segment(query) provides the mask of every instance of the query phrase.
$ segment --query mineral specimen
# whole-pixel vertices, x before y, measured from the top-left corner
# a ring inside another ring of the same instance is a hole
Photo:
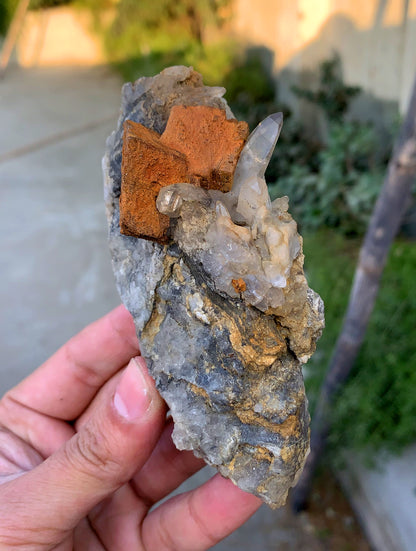
[[[117,285],[123,301],[134,317],[142,351],[159,390],[169,406],[175,424],[173,439],[178,448],[192,450],[243,489],[259,496],[272,507],[281,506],[300,473],[309,449],[309,418],[302,376],[302,365],[312,354],[324,324],[322,300],[308,286],[303,273],[302,241],[288,212],[287,197],[270,202],[264,178],[264,172],[283,124],[280,115],[269,116],[252,134],[243,149],[236,167],[232,189],[227,192],[199,187],[183,182],[160,188],[156,204],[160,213],[169,218],[170,239],[165,245],[120,233],[120,202],[123,123],[128,119],[162,135],[174,106],[208,106],[223,110],[228,120],[234,118],[222,96],[224,89],[204,87],[201,77],[190,68],[173,67],[152,78],[144,78],[123,87],[121,114],[116,131],[109,137],[103,163],[110,246]]]

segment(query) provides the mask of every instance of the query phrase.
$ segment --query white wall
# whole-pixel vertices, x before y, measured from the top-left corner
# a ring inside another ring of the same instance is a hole
[[[348,495],[355,510],[361,518],[364,529],[375,550],[380,551],[414,551],[416,547],[416,444],[406,450],[401,456],[377,461],[377,468],[370,470],[364,467],[358,456],[347,455],[346,460],[346,469],[340,473],[341,481]]]
[[[277,74],[284,70],[296,72],[314,70],[320,61],[329,57],[335,49],[342,57],[345,80],[349,83],[359,85],[378,99],[398,103],[401,111],[405,111],[416,69],[416,0],[235,0],[233,28],[237,35],[246,39],[253,45],[264,45],[274,53],[274,69]]]

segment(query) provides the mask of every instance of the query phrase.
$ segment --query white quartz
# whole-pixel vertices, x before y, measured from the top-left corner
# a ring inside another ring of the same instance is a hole
[[[284,300],[282,289],[286,286],[293,262],[301,250],[300,241],[296,224],[288,212],[288,197],[283,197],[271,202],[264,175],[280,133],[283,121],[282,113],[269,115],[251,134],[242,151],[235,171],[232,189],[227,193],[199,188],[189,184],[181,183],[163,188],[158,195],[157,206],[160,212],[172,218],[189,217],[190,210],[182,208],[186,202],[196,202],[214,213],[213,219],[204,235],[203,242],[192,242],[192,253],[197,252],[206,272],[210,275],[217,289],[233,297],[241,296],[245,302],[263,311],[281,306]],[[183,225],[178,225],[173,236],[179,244],[191,241],[183,239]],[[235,288],[236,280],[242,280],[246,288],[244,292],[238,293]]]

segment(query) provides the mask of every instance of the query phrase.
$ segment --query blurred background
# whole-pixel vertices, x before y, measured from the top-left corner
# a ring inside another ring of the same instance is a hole
[[[247,120],[251,128],[270,113],[283,110],[286,122],[267,173],[271,196],[289,195],[290,208],[304,238],[305,268],[310,286],[320,293],[326,305],[326,328],[315,354],[304,369],[308,395],[312,410],[342,324],[359,251],[409,99],[416,70],[416,0],[256,0],[30,0],[0,0],[0,71],[0,206],[1,348],[0,389],[2,393],[41,363],[74,333],[118,304],[107,247],[100,165],[106,139],[117,123],[121,83],[156,74],[168,65],[189,64],[203,74],[205,84],[225,86],[225,96],[237,118]],[[415,185],[385,267],[376,304],[357,360],[347,383],[338,391],[331,415],[331,431],[311,495],[309,509],[296,516],[288,509],[272,512],[265,507],[244,527],[215,549],[304,550],[416,550],[416,331],[415,327],[416,219]]]

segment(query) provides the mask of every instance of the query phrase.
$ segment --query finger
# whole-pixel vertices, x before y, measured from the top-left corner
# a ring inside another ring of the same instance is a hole
[[[181,451],[176,448],[172,440],[173,422],[170,417],[157,444],[147,462],[133,478],[131,484],[135,492],[149,507],[167,495],[193,474],[205,466],[205,462],[189,451]],[[106,383],[77,421],[75,426],[77,431],[90,419],[114,391],[120,375],[116,375]]]
[[[142,550],[139,527],[147,511],[147,507],[135,494],[132,488],[126,484],[120,488],[107,499],[92,510],[88,517],[90,526],[99,539],[105,549],[114,550]]]
[[[15,401],[41,413],[64,420],[74,420],[87,406],[97,391],[113,374],[126,365],[131,358],[140,352],[132,317],[123,306],[119,306],[107,315],[87,327],[69,341],[38,369],[15,388],[8,393]]]
[[[29,538],[37,538],[36,545],[55,545],[84,518],[93,507],[129,480],[132,476],[147,460],[159,437],[165,422],[165,406],[154,386],[153,381],[146,371],[143,359],[139,357],[136,362],[132,360],[121,377],[114,396],[86,425],[57,452],[32,471],[1,486],[0,515],[2,522],[0,528],[0,549],[5,530],[18,530]]]
[[[24,441],[17,436],[6,429],[0,427],[0,485],[32,469],[41,463],[43,459],[35,450]]]
[[[138,529],[149,509],[154,503],[166,495],[192,474],[206,464],[201,459],[197,459],[191,452],[182,452],[176,449],[171,439],[172,425],[171,420],[165,427],[156,447],[148,460],[131,481],[94,508],[89,515],[90,523],[93,529],[106,549],[141,549],[140,533]]]
[[[179,549],[183,551],[204,551],[209,549],[231,533],[246,521],[261,505],[260,499],[239,489],[230,480],[222,478],[219,474],[215,476],[200,487],[169,500],[153,511],[146,518],[142,526],[142,538],[145,549],[156,549],[160,551],[169,551],[173,549]]]
[[[197,457],[190,451],[178,450],[172,440],[173,422],[171,418],[167,423],[159,440],[149,459],[139,472],[135,475],[131,481],[131,485],[135,492],[149,507],[166,496],[186,480],[206,465],[203,459]]]
[[[76,358],[76,347],[82,349],[84,341],[87,348],[93,349],[94,342],[99,344],[99,339],[94,340],[94,331],[103,339],[115,332],[114,338],[109,338],[106,342],[107,347],[115,346],[114,352],[117,352],[117,333],[120,342],[119,351],[122,357],[112,363],[109,354],[107,365],[100,364],[100,354],[105,351],[105,346],[100,348],[101,352],[97,353],[96,380],[97,386],[115,371],[123,367],[134,353],[134,344],[138,346],[137,339],[133,333],[134,325],[130,315],[122,305],[94,324],[88,327],[68,343],[40,368],[19,385],[7,393],[0,402],[0,418],[6,427],[27,442],[45,458],[53,453],[74,435],[74,428],[48,414],[47,409],[55,401],[57,409],[62,408],[61,413],[63,418],[71,418],[70,411],[64,411],[68,406],[73,407],[72,413],[76,414],[77,409],[84,409],[82,393],[87,401],[96,390],[89,382],[83,381],[82,374],[87,375],[86,364],[82,367],[81,360]],[[64,352],[66,347],[73,348],[73,362],[60,362],[58,356],[68,354]],[[59,385],[63,385],[66,380],[73,393],[64,388],[65,394],[59,399]],[[131,345],[122,348],[123,338],[121,334],[123,330]],[[94,367],[94,359],[90,358],[91,365],[90,380]],[[49,411],[50,415],[60,416],[57,411]],[[52,382],[53,377],[57,377],[57,384],[53,387]]]
[[[6,427],[17,436],[26,442],[41,455],[43,459],[48,457],[58,449],[75,434],[74,428],[65,422],[40,413],[15,400],[9,392],[3,398],[0,402],[0,417],[2,425]]]
[[[97,415],[97,413],[103,406],[114,394],[119,381],[123,373],[122,369],[115,374],[101,387],[87,407],[76,420],[73,426],[78,433],[86,423],[87,424],[91,418]]]
[[[73,541],[73,547],[71,547],[71,551],[75,549],[77,550],[94,551],[106,551],[105,547],[104,547],[99,538],[91,527],[87,518],[85,518],[78,524],[74,532]]]

